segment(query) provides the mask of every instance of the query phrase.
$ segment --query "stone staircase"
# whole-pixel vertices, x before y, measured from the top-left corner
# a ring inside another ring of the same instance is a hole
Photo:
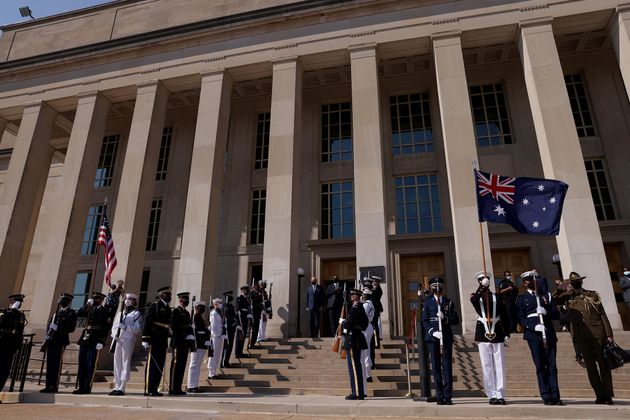
[[[223,378],[206,382],[207,369],[203,366],[200,386],[209,394],[258,395],[347,395],[349,390],[346,360],[341,358],[330,351],[331,339],[292,338],[288,339],[270,339],[241,359],[232,358],[232,367],[220,371]],[[406,358],[403,340],[385,340],[376,357],[377,369],[373,370],[373,383],[368,383],[368,396],[381,397],[401,397],[408,393]],[[454,393],[456,397],[484,396],[482,376],[477,348],[470,336],[456,336],[453,355]],[[538,390],[534,367],[527,344],[520,335],[515,335],[506,349],[507,397],[538,397]],[[584,366],[575,362],[570,336],[566,333],[559,333],[558,362],[560,388],[563,398],[594,397]],[[144,362],[146,354],[140,347],[134,356],[132,377],[127,389],[129,394],[142,393],[144,388]],[[94,392],[108,392],[113,385],[111,370],[111,356],[103,354],[95,380]],[[73,390],[76,374],[77,346],[69,346],[63,359],[68,363],[64,365],[61,384]],[[613,372],[616,398],[630,398],[630,364]],[[411,378],[413,393],[419,394],[420,385],[417,361],[414,354],[410,353]],[[31,383],[37,381],[42,361],[32,360],[27,379]],[[619,332],[616,337],[617,344],[630,350],[630,332]],[[165,368],[168,376],[169,354]],[[34,350],[34,357],[42,353]]]

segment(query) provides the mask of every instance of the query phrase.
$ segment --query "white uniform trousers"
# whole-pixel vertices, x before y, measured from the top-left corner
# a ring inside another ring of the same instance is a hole
[[[257,337],[257,341],[264,341],[266,338],[266,332],[267,320],[265,315],[263,315],[260,320],[259,327],[258,335]]]
[[[114,354],[114,374],[115,390],[125,391],[125,387],[130,378],[130,368],[133,351],[135,344],[135,340],[129,340],[121,341],[119,337]]]
[[[505,398],[505,391],[506,375],[504,367],[504,343],[478,343],[479,352],[483,373],[484,386],[486,394],[489,399],[496,398]]]
[[[213,352],[214,356],[210,357],[208,361],[208,366],[209,372],[208,376],[210,377],[216,376],[218,367],[219,367],[222,357],[224,339],[223,337],[219,338],[219,336],[212,336],[211,338],[213,346]]]
[[[361,363],[363,374],[363,390],[367,396],[367,378],[371,376],[371,358],[370,356],[371,340],[374,333],[374,330],[371,324],[369,324],[367,329],[363,332],[369,348],[361,350]]]
[[[190,357],[190,361],[188,373],[188,388],[195,388],[199,386],[199,381],[201,370],[202,363],[204,359],[207,349],[198,349],[194,352],[191,352]]]

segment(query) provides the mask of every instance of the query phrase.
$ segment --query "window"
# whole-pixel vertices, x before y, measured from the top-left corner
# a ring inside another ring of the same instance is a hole
[[[162,207],[162,199],[154,199],[152,203],[148,229],[146,245],[146,251],[154,251],[157,249],[157,245],[159,229],[160,219]]]
[[[584,137],[595,136],[595,126],[592,118],[585,87],[580,74],[574,74],[572,75],[565,75],[565,82],[577,131],[579,137]]]
[[[470,95],[475,133],[478,147],[482,147],[513,143],[509,121],[504,92],[501,83],[470,87]]]
[[[427,92],[415,94],[394,96],[390,96],[390,106],[392,133],[393,155],[431,152],[435,151],[434,150],[429,96]]]
[[[252,207],[250,231],[250,244],[263,244],[264,242],[265,209],[266,201],[266,189],[253,190],[252,201]]]
[[[72,309],[79,309],[84,305],[88,298],[91,282],[91,272],[78,272],[75,279],[75,284],[73,293],[74,297],[71,304]]]
[[[103,215],[104,206],[100,205],[90,207],[84,231],[81,250],[81,255],[92,255],[96,253],[98,233]]]
[[[268,162],[270,127],[270,111],[265,113],[259,113],[258,116],[256,138],[255,163],[255,169],[262,169],[267,168]]]
[[[352,122],[351,105],[348,101],[344,103],[330,104],[322,106],[322,151],[321,158],[322,162],[338,161],[343,160],[352,160]]]
[[[250,279],[250,282],[252,278],[257,284],[263,277],[263,265],[259,263],[255,263],[250,265],[251,273]],[[251,282],[250,285],[251,287]]]
[[[341,182],[337,182],[322,184],[321,191],[321,239],[339,239],[354,238],[354,219],[353,196],[353,185],[352,181],[345,181]]]
[[[150,275],[150,268],[144,268],[143,270],[141,282],[140,291],[138,295],[138,309],[143,313],[144,313],[146,306],[153,302],[148,300],[148,295]]]
[[[170,150],[173,131],[173,127],[164,127],[162,137],[157,168],[156,173],[156,181],[166,180],[168,164]]]
[[[585,164],[589,183],[597,217],[599,221],[606,220],[613,220],[616,218],[612,200],[612,195],[608,185],[605,165],[603,159],[595,159],[591,160],[585,160]]]
[[[395,178],[396,198],[396,208],[397,234],[403,234],[434,232],[441,231],[442,227],[438,180],[437,174],[424,174],[420,175],[399,177]]]
[[[112,135],[108,136],[105,136],[103,140],[98,164],[94,183],[94,187],[97,188],[110,187],[112,180],[116,157],[120,136],[118,135]]]

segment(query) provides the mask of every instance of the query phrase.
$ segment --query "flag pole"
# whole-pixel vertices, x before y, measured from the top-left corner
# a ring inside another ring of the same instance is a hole
[[[480,221],[479,224],[480,237],[480,241],[482,257],[482,265],[484,273],[487,275],[486,270],[487,270],[486,263],[485,248],[484,244],[483,231],[483,222]],[[476,185],[476,172],[479,168],[477,160],[473,158],[472,162],[473,172],[473,180]],[[478,194],[476,187],[475,188],[475,194]]]
[[[92,272],[92,276],[90,290],[90,297],[94,291],[94,286],[96,282],[95,281],[97,272],[101,246],[98,241],[98,236],[100,233],[100,229],[102,221],[103,216],[106,215],[108,198],[105,196],[103,210],[97,232],[96,253]]]

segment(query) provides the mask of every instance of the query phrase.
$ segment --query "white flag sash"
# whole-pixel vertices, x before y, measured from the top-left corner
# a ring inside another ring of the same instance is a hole
[[[496,295],[491,293],[492,295],[492,300],[493,306],[492,313],[491,326],[488,325],[488,319],[486,315],[482,297],[480,297],[480,302],[481,314],[483,319],[482,323],[484,327],[485,331],[485,336],[490,342],[496,337],[495,328],[497,319],[496,315],[497,307],[496,299]]]

